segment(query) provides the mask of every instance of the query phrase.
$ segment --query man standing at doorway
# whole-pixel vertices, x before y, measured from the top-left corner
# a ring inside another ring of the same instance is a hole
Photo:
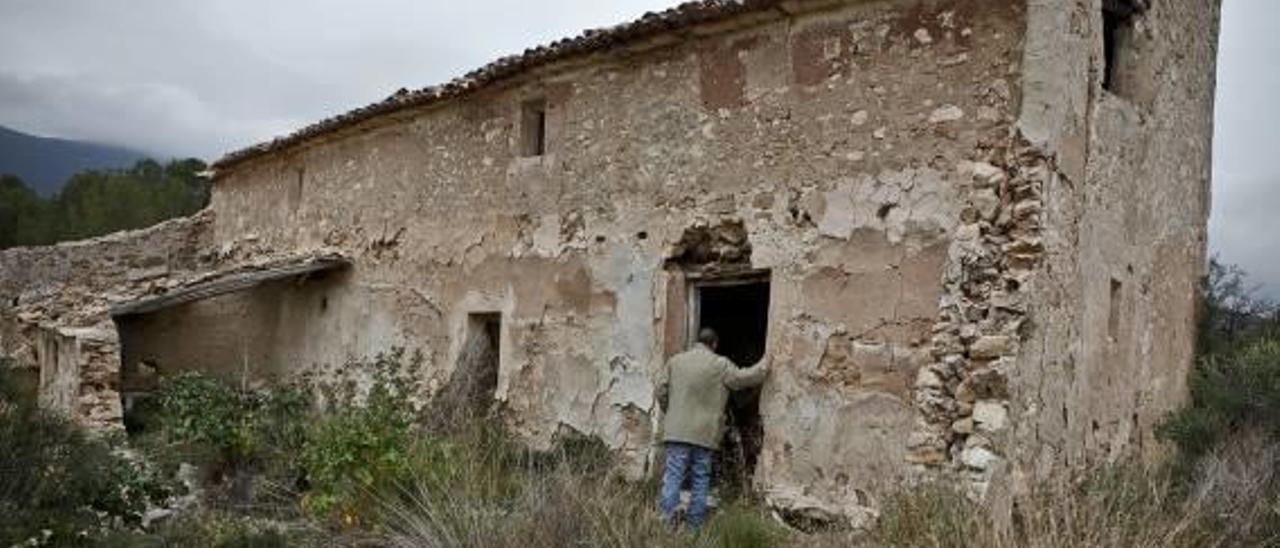
[[[719,447],[723,432],[724,410],[730,391],[761,385],[768,373],[767,356],[750,368],[739,368],[729,359],[716,353],[719,338],[712,329],[700,329],[695,347],[670,358],[664,372],[666,381],[658,387],[658,399],[666,413],[663,425],[664,436],[665,464],[660,501],[660,509],[665,519],[672,522],[686,472],[692,468],[692,495],[686,518],[688,526],[695,529],[700,527],[706,515],[713,457]]]

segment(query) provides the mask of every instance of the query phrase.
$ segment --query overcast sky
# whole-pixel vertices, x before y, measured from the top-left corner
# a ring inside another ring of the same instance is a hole
[[[678,3],[668,0],[351,0],[0,0],[0,124],[35,134],[120,144],[162,156],[196,156],[208,159],[384,97],[402,87],[411,89],[442,82],[498,57],[589,28],[613,24]],[[1210,244],[1225,261],[1244,266],[1269,294],[1280,299],[1280,137],[1280,0],[1224,0],[1218,86],[1214,195]]]

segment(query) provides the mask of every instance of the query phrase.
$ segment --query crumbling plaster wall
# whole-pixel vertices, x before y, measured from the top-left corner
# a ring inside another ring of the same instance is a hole
[[[952,243],[964,212],[989,199],[976,185],[971,162],[1009,148],[1017,106],[1024,10],[1018,3],[926,0],[834,3],[835,8],[811,13],[773,13],[557,65],[443,106],[381,117],[297,148],[250,161],[216,177],[213,198],[218,246],[253,239],[272,249],[339,248],[356,259],[348,286],[387,294],[387,301],[343,304],[335,314],[356,314],[371,308],[391,319],[391,332],[429,356],[429,387],[443,386],[458,355],[470,312],[502,312],[499,394],[511,423],[535,445],[548,445],[563,427],[599,436],[623,455],[633,473],[643,473],[652,455],[656,414],[652,383],[666,355],[670,322],[684,322],[667,311],[669,276],[662,267],[686,229],[732,219],[745,222],[753,250],[751,267],[772,271],[769,351],[776,365],[762,400],[766,440],[756,479],[772,497],[798,505],[866,506],[880,485],[906,475],[907,440],[917,421],[912,394],[917,369],[933,360],[932,337],[945,272],[956,259]],[[541,96],[548,104],[548,155],[519,158],[520,104]]]
[[[1011,380],[1011,430],[997,444],[1010,450],[1012,489],[1025,489],[1030,480],[1093,464],[1137,456],[1149,459],[1161,455],[1162,447],[1153,439],[1153,426],[1186,398],[1185,380],[1194,358],[1196,284],[1206,262],[1206,224],[1209,208],[1212,114],[1219,3],[1215,0],[1152,2],[1149,11],[1136,19],[1133,42],[1122,53],[1124,87],[1116,93],[1102,89],[1103,49],[1101,8],[1096,0],[1036,1],[1030,2],[1023,108],[1018,127],[1041,149],[1051,154],[1053,173],[1043,188],[1043,237],[1045,262],[1029,285],[1031,328],[1021,346]]]
[[[122,411],[119,396],[120,362],[119,339],[109,311],[110,306],[174,286],[183,275],[204,270],[214,262],[209,229],[212,217],[206,212],[192,217],[169,221],[147,229],[119,233],[84,241],[34,248],[18,248],[0,251],[0,355],[8,358],[16,368],[37,371],[39,400],[46,406],[95,426],[119,426]]]

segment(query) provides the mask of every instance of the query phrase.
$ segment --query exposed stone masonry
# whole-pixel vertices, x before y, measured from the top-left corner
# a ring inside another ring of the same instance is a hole
[[[34,369],[40,401],[47,407],[63,412],[89,425],[101,427],[120,427],[122,410],[119,394],[120,353],[119,338],[109,312],[111,305],[178,286],[184,274],[203,271],[216,261],[206,232],[213,216],[207,212],[195,216],[169,221],[146,229],[119,233],[84,241],[37,248],[22,248],[0,252],[0,353],[11,357],[17,366]]]
[[[1003,435],[1010,424],[1008,374],[1016,362],[1028,313],[1023,294],[1044,250],[1040,235],[1041,189],[1050,176],[1049,162],[1033,148],[1021,142],[1004,152],[993,151],[988,159],[961,164],[959,171],[969,182],[965,187],[967,204],[949,251],[949,259],[943,282],[939,319],[933,327],[933,363],[916,372],[914,402],[921,415],[911,439],[909,461],[926,469],[948,468],[962,472],[971,480],[976,495],[984,494],[987,482],[1002,464]]]
[[[39,401],[46,407],[61,412],[95,428],[118,428],[122,426],[121,377],[121,339],[112,315],[115,307],[143,299],[171,294],[221,277],[269,268],[283,260],[298,260],[293,254],[266,251],[252,236],[218,247],[212,246],[208,231],[214,216],[207,210],[191,217],[176,219],[146,229],[123,232],[77,242],[37,248],[21,248],[0,252],[0,353],[35,381]],[[323,251],[306,256],[326,256]]]

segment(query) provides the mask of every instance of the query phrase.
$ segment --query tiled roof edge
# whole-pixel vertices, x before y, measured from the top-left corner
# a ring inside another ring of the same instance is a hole
[[[385,99],[306,126],[288,135],[232,152],[217,160],[211,167],[215,174],[227,172],[233,167],[255,158],[288,149],[314,138],[346,128],[381,115],[440,102],[476,91],[535,67],[572,57],[603,50],[610,47],[633,42],[671,31],[725,20],[741,14],[769,9],[788,3],[784,0],[702,0],[687,2],[660,12],[650,12],[635,20],[611,27],[586,30],[574,37],[561,39],[548,44],[527,49],[522,53],[501,58],[448,82],[412,91],[402,89]]]

